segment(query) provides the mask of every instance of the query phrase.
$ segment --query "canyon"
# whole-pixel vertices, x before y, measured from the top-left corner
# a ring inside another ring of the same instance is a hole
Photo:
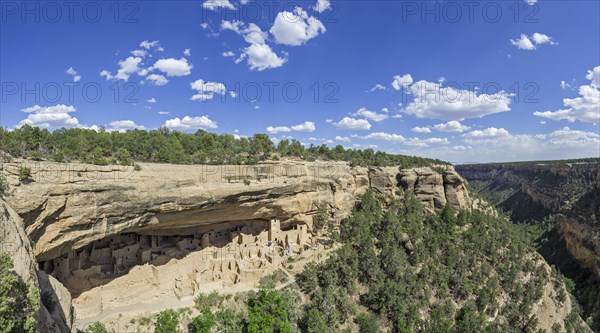
[[[585,161],[562,161],[503,163],[468,165],[457,165],[456,170],[460,172],[479,195],[501,209],[509,213],[512,220],[540,226],[548,229],[538,240],[539,251],[549,263],[558,267],[561,272],[573,280],[576,285],[575,294],[581,304],[586,319],[594,329],[600,329],[600,244],[600,166],[600,162],[596,158]]]
[[[577,203],[581,198],[600,186],[600,162],[576,162],[572,163],[556,161],[549,163],[542,162],[494,164],[462,165],[456,166],[456,170],[485,198],[500,208],[511,213],[512,218],[517,221],[540,220],[551,214],[559,214],[557,229],[560,236],[564,241],[569,252],[582,266],[595,272],[600,278],[600,239],[599,235],[600,225],[590,220],[590,216],[596,212],[597,208],[589,208],[600,201],[600,197],[596,195],[591,196],[584,205]],[[583,209],[586,213],[582,214]]]

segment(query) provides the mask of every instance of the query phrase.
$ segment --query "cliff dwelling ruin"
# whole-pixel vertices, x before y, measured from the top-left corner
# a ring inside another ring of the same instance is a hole
[[[281,264],[286,256],[297,255],[316,247],[306,225],[298,224],[282,229],[280,219],[254,220],[226,224],[226,229],[220,224],[221,229],[204,227],[201,232],[178,235],[161,235],[138,232],[122,233],[105,238],[71,251],[51,260],[39,262],[40,269],[55,277],[65,285],[73,295],[78,295],[88,290],[109,282],[115,278],[126,274],[134,267],[147,264],[155,266],[163,265],[173,259],[182,259],[192,252],[199,261],[198,265],[205,268],[198,271],[200,281],[226,280],[230,284],[235,284],[246,278],[252,278],[263,275],[265,269]]]

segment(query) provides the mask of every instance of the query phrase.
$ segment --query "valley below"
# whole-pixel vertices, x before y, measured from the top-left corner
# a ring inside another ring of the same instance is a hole
[[[542,230],[537,241],[539,251],[549,263],[556,266],[564,274],[576,283],[574,292],[583,307],[584,316],[595,330],[600,330],[600,218],[600,161],[595,159],[572,161],[525,162],[517,163],[462,165],[455,167],[462,174],[477,194],[505,212],[517,223],[539,226]]]

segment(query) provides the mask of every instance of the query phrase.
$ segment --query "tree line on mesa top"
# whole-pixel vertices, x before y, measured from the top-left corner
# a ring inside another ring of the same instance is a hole
[[[278,160],[282,158],[297,158],[308,161],[320,160],[339,161],[346,161],[354,165],[414,167],[428,166],[436,164],[448,164],[440,160],[386,153],[369,149],[362,150],[354,149],[346,149],[340,145],[331,148],[325,144],[316,146],[312,144],[306,148],[299,140],[282,139],[276,146],[267,134],[255,134],[251,137],[240,137],[229,134],[218,134],[199,130],[194,133],[188,133],[173,131],[165,127],[147,131],[136,129],[123,132],[106,130],[102,127],[98,130],[75,128],[63,128],[52,131],[26,125],[10,130],[0,127],[0,149],[15,157],[61,162],[76,161],[99,165],[115,164],[132,165],[136,162],[153,162],[179,164],[216,164],[252,165],[267,160]]]

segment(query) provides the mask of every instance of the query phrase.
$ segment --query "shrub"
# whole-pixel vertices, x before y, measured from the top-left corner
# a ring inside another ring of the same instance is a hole
[[[575,284],[573,280],[569,278],[565,277],[563,277],[563,282],[564,280],[565,287],[568,293],[573,293],[573,292],[575,288]]]
[[[326,224],[329,220],[329,213],[327,207],[323,206],[322,206],[318,208],[317,213],[315,216],[313,224],[315,230],[318,231],[322,229]]]
[[[34,333],[36,330],[36,324],[35,317],[36,313],[39,308],[39,293],[33,285],[28,286],[20,277],[12,271],[14,266],[12,259],[8,253],[2,253],[0,256],[0,332],[13,332]]]
[[[83,332],[84,333],[114,333],[114,330],[109,331],[103,324],[99,322],[95,322],[88,326]]]
[[[302,323],[303,332],[310,333],[329,333],[330,330],[325,319],[321,313],[318,309],[314,307],[310,307],[304,314],[302,321],[301,325]]]
[[[279,269],[272,274],[262,277],[259,281],[259,286],[262,287],[271,287],[273,288],[278,284],[287,282],[289,278],[287,274],[280,269]]]
[[[201,293],[196,297],[195,302],[195,307],[200,311],[214,307],[218,307],[222,304],[224,297],[218,294],[218,292],[214,291],[208,294]]]
[[[51,155],[51,159],[56,162],[64,162],[64,154],[61,152],[56,152]]]
[[[441,166],[431,166],[430,168],[435,172],[442,175],[445,174],[446,170],[447,169]]]
[[[380,331],[378,318],[375,314],[369,313],[360,313],[355,319],[355,321],[359,327],[359,333],[377,333]]]
[[[248,303],[248,316],[247,333],[263,333],[272,332],[289,333],[294,332],[290,320],[290,314],[293,308],[293,304],[281,294],[273,289],[261,289],[256,296],[251,298]]]
[[[0,198],[1,198],[5,195],[7,190],[8,190],[8,184],[5,177],[2,175],[0,175]]]
[[[41,298],[42,303],[50,313],[54,312],[54,310],[56,307],[56,302],[51,292],[46,291],[42,293]]]
[[[139,164],[134,164],[134,171],[141,171],[142,168],[141,167]]]
[[[155,328],[154,333],[181,333],[179,326],[179,319],[178,315],[175,311],[171,310],[164,310],[157,315],[156,324]]]
[[[218,332],[241,332],[243,327],[243,317],[242,313],[227,309],[223,309],[216,313],[216,318],[217,322]]]
[[[216,318],[208,308],[205,308],[199,316],[195,317],[189,325],[188,329],[190,333],[210,333],[213,327],[216,323]]]
[[[24,182],[30,180],[31,174],[31,168],[22,166],[24,167],[22,167],[19,168],[19,181]]]
[[[457,223],[457,219],[455,215],[454,211],[452,207],[449,203],[446,203],[443,210],[441,211],[440,216],[443,222],[445,223],[449,230],[451,230],[455,227]]]
[[[43,156],[41,152],[39,151],[33,151],[28,154],[28,156],[29,158],[36,161],[41,161]]]

